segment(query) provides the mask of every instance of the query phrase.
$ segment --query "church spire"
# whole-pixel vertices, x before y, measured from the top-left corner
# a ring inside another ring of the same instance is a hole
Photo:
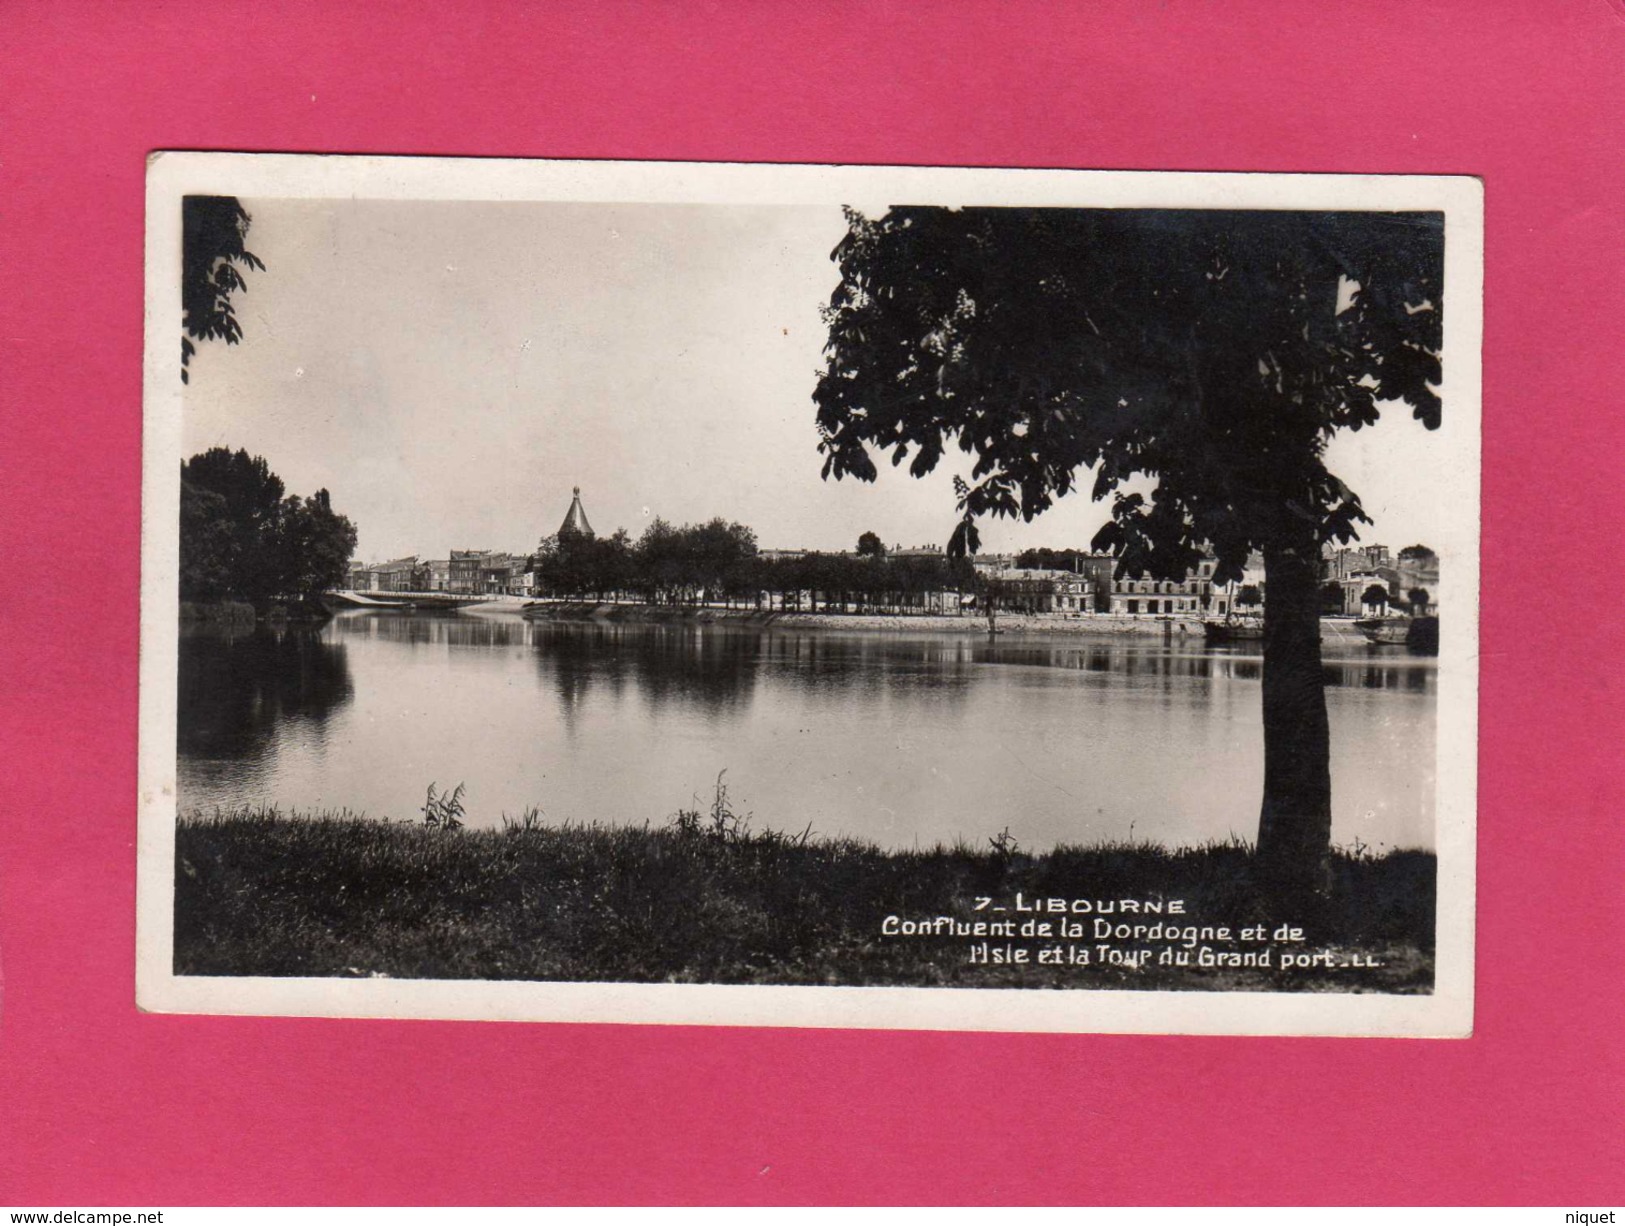
[[[573,499],[566,517],[559,530],[559,536],[574,535],[590,537],[595,535],[585,514],[580,497],[580,487],[573,487]]]

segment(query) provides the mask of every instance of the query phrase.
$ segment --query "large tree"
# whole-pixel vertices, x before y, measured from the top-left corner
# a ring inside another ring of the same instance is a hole
[[[181,465],[180,587],[183,600],[238,599],[261,603],[286,598],[309,598],[324,590],[346,586],[348,565],[356,544],[357,532],[348,518],[333,511],[325,488],[308,498],[285,494],[284,484],[262,457],[215,447],[192,458]]]
[[[1285,894],[1319,893],[1326,881],[1331,821],[1329,738],[1320,662],[1318,562],[1324,543],[1351,540],[1366,517],[1355,494],[1323,462],[1333,433],[1373,425],[1385,405],[1403,401],[1428,429],[1439,425],[1443,218],[1438,214],[907,207],[873,219],[848,211],[849,232],[834,253],[842,275],[827,312],[826,364],[816,391],[825,477],[876,478],[876,450],[923,477],[953,445],[973,459],[969,481],[956,477],[961,521],[949,545],[955,554],[975,551],[979,515],[1034,517],[1092,472],[1094,498],[1113,497],[1112,516],[1093,543],[1116,554],[1118,574],[1180,580],[1208,548],[1217,556],[1216,582],[1238,581],[1250,551],[1261,551],[1265,562],[1264,785],[1257,849],[1264,877]]]
[[[285,486],[262,457],[251,456],[245,451],[216,447],[192,457],[181,465],[181,586],[183,599],[202,600],[225,598],[260,600],[276,595],[279,578],[276,556]]]

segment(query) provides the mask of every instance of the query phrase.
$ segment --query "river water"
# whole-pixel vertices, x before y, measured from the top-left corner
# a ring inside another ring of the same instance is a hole
[[[1007,828],[1025,849],[1130,836],[1179,845],[1255,834],[1262,778],[1260,655],[1256,647],[1208,648],[1200,642],[1112,636],[862,632],[679,625],[529,623],[509,613],[419,614],[345,613],[319,629],[183,630],[179,661],[179,793],[182,810],[268,805],[419,820],[427,786],[464,784],[469,825],[492,825],[535,804],[548,822],[663,823],[680,807],[708,807],[720,771],[732,806],[760,827],[856,835],[893,848],[966,839],[978,844]],[[1335,842],[1377,848],[1433,846],[1437,662],[1392,648],[1327,647]]]

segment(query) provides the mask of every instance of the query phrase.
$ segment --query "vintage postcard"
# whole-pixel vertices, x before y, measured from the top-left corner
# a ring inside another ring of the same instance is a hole
[[[1031,1031],[1463,1037],[1472,1026],[1483,201],[1479,182],[1458,177],[1148,173],[158,153],[148,168],[138,1004],[157,1012]]]

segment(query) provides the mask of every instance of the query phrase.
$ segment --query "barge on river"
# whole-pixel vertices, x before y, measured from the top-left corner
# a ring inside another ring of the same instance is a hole
[[[1436,654],[1438,649],[1439,621],[1438,616],[1396,616],[1364,619],[1354,622],[1355,626],[1371,644],[1379,646],[1403,646],[1418,652]]]
[[[454,610],[476,604],[489,603],[491,598],[487,596],[457,594],[442,592],[359,592],[351,590],[339,590],[322,593],[321,602],[333,613],[355,610],[435,611]]]
[[[1207,620],[1202,623],[1205,640],[1209,643],[1224,644],[1238,642],[1263,640],[1264,634],[1262,617],[1244,617],[1233,616],[1220,620]]]

